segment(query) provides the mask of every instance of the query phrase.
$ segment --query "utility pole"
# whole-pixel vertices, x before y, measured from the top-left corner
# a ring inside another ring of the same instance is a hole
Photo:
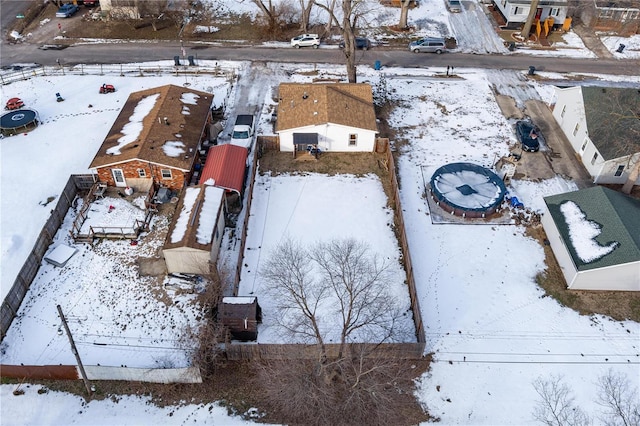
[[[68,326],[60,305],[57,305],[57,309],[63,325],[65,329],[71,346],[72,352],[76,358],[79,369],[87,391],[90,397],[92,393],[90,383],[88,379],[73,339],[72,335]]]

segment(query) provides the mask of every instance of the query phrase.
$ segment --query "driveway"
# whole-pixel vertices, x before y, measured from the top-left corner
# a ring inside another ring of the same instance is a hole
[[[558,175],[572,179],[580,189],[593,186],[592,179],[552,115],[551,110],[542,100],[526,100],[524,113],[539,127],[544,137],[545,142],[538,153],[523,152],[521,160],[517,164],[516,177],[534,180],[550,179]],[[516,149],[516,153],[520,153],[520,149]]]

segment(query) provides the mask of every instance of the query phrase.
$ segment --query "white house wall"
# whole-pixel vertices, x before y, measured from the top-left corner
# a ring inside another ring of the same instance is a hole
[[[528,16],[531,6],[531,1],[524,1],[494,0],[494,3],[506,19],[508,23],[524,23]],[[549,17],[554,17],[554,25],[562,24],[566,18],[567,10],[567,4],[545,4],[541,1],[537,7],[543,9],[540,18],[541,23]],[[557,13],[554,15],[551,13]]]
[[[564,242],[546,205],[545,206],[545,211],[541,219],[542,224],[553,252],[565,278],[567,287],[570,287],[577,274],[577,269]]]
[[[280,144],[280,151],[290,152],[294,151],[293,138],[293,133],[318,133],[318,146],[321,151],[346,152],[373,152],[377,132],[369,130],[348,127],[331,123],[326,124],[289,129],[279,132]],[[355,146],[349,146],[349,134],[357,134],[357,142]]]
[[[640,291],[640,261],[636,262],[591,270],[580,271],[569,288],[576,290],[595,290],[636,291]]]
[[[204,274],[209,272],[209,268],[210,252],[207,250],[200,250],[187,247],[179,247],[177,248],[167,249],[163,251],[168,273]]]
[[[628,180],[630,169],[628,165],[632,166],[640,160],[640,152],[631,156],[627,156],[601,163],[600,172],[594,180],[595,183],[600,184],[623,184]],[[625,169],[621,176],[616,177],[615,174],[619,166],[625,166]],[[640,185],[640,174],[635,183],[636,185]],[[633,157],[630,162],[630,157]]]
[[[584,103],[580,86],[568,88],[556,88],[556,101],[553,111],[553,116],[569,141],[575,152],[579,154],[586,169],[593,178],[595,183],[602,184],[623,184],[627,179],[629,170],[625,169],[624,173],[616,178],[615,173],[619,165],[627,165],[630,156],[604,161],[601,154],[588,136],[588,124],[586,120]],[[640,175],[635,183],[640,185]],[[576,124],[578,124],[578,130],[575,132]],[[593,161],[594,154],[598,157]],[[640,157],[640,153],[635,155]]]
[[[216,263],[219,253],[222,239],[224,232],[225,226],[225,222],[224,205],[222,202],[218,214],[218,220],[212,234],[212,245],[210,255],[210,260],[212,264]],[[222,196],[225,197],[225,195]]]

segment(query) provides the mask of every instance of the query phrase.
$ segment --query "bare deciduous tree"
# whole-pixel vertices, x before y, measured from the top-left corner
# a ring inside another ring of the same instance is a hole
[[[638,397],[638,389],[632,389],[628,379],[622,374],[609,370],[607,375],[601,376],[598,381],[598,398],[597,403],[605,409],[600,418],[603,425],[610,426],[640,426],[640,403]]]
[[[409,8],[413,0],[400,0],[400,16],[399,23],[398,25],[399,29],[404,29],[408,28],[408,16]]]
[[[408,331],[401,320],[404,312],[393,296],[389,294],[387,280],[390,266],[371,253],[367,245],[354,239],[336,240],[326,243],[319,243],[308,249],[287,238],[271,255],[261,270],[261,275],[266,281],[269,293],[276,302],[277,321],[280,326],[289,333],[292,340],[316,343],[322,347],[330,339],[339,343],[341,353],[347,343],[357,340],[380,343],[385,342],[402,341],[406,339]]]
[[[366,3],[358,0],[341,0],[342,14],[341,22],[334,13],[335,2],[328,0],[324,3],[317,1],[315,4],[329,13],[329,23],[334,22],[339,26],[344,42],[344,47],[343,52],[346,59],[347,76],[349,83],[357,83],[356,64],[356,50],[355,37],[358,26],[358,22],[364,19],[366,12]]]
[[[605,88],[599,100],[599,107],[592,109],[590,113],[589,134],[592,140],[606,141],[612,157],[626,157],[627,179],[621,191],[629,195],[640,173],[640,111],[637,91],[629,89]]]
[[[270,394],[275,395],[270,401],[275,412],[289,424],[320,425],[386,425],[417,424],[428,419],[413,396],[415,378],[423,372],[427,365],[427,360],[409,361],[385,358],[372,358],[355,348],[348,357],[330,363],[332,369],[321,368],[321,364],[314,360],[300,360],[272,361],[258,364],[255,377],[257,385],[269,390]]]
[[[589,417],[579,407],[575,406],[571,389],[564,383],[562,376],[552,376],[547,380],[540,377],[533,382],[533,386],[540,397],[534,409],[533,415],[535,419],[548,426],[575,426],[590,425]]]
[[[275,316],[278,324],[293,341],[311,343],[312,358],[295,361],[263,363],[258,370],[259,383],[278,395],[272,401],[280,413],[287,413],[287,422],[302,424],[398,424],[406,413],[406,407],[417,404],[411,395],[414,379],[423,369],[412,369],[410,363],[379,355],[379,343],[405,340],[409,331],[402,320],[404,316],[395,299],[388,291],[389,265],[371,253],[366,244],[350,239],[318,243],[307,249],[294,241],[287,239],[274,250],[260,272],[268,287],[268,293],[275,302]],[[329,343],[338,343],[337,349],[329,350]],[[352,344],[357,340],[366,341],[366,344]]]
[[[199,327],[193,328],[188,325],[181,339],[182,345],[191,351],[191,360],[193,365],[199,368],[202,379],[212,379],[222,359],[222,345],[227,341],[228,331],[217,319],[217,310],[222,297],[222,277],[217,273],[211,273],[203,266],[201,276],[205,277],[206,288],[197,298],[205,319]]]

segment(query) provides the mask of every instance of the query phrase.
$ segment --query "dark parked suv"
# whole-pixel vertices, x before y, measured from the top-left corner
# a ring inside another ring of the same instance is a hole
[[[355,40],[356,49],[358,49],[367,50],[371,48],[371,43],[369,39],[368,38],[360,37],[356,37]],[[341,49],[345,47],[345,42],[341,41],[339,45]]]
[[[516,133],[519,140],[524,151],[533,152],[537,152],[540,147],[540,134],[538,130],[535,125],[531,122],[527,120],[521,120],[516,123]]]

